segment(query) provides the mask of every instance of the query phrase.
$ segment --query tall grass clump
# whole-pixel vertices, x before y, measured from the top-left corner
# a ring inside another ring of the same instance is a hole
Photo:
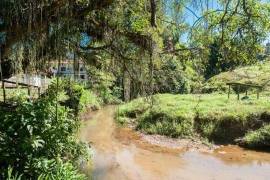
[[[268,124],[254,131],[251,131],[246,134],[242,140],[241,144],[242,143],[244,145],[252,148],[257,147],[266,147],[270,148],[270,124]]]
[[[119,107],[117,119],[121,122],[135,125],[136,129],[149,134],[158,134],[173,137],[198,137],[207,138],[209,141],[221,143],[233,143],[236,139],[244,137],[247,132],[257,130],[266,124],[270,123],[270,104],[266,98],[262,98],[258,100],[252,96],[249,100],[238,101],[234,99],[227,99],[227,96],[218,94],[188,95],[160,94],[153,96],[153,107],[149,102],[142,98],[134,100]]]

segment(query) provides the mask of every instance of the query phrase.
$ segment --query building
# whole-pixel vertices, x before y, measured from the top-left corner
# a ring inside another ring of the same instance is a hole
[[[84,62],[80,60],[76,63],[77,69],[76,67],[77,71],[78,72],[74,71],[75,67],[74,62],[73,60],[67,59],[68,60],[61,61],[59,65],[59,70],[58,67],[58,63],[59,62],[55,61],[50,62],[50,70],[54,77],[58,73],[63,77],[68,77],[73,78],[77,80],[83,81],[88,79],[88,76],[86,68]]]

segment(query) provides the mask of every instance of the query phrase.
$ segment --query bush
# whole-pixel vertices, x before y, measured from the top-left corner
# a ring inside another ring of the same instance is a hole
[[[86,179],[85,175],[81,174],[72,164],[72,163],[67,162],[65,163],[61,160],[60,159],[56,160],[54,159],[50,160],[44,159],[38,159],[33,163],[35,167],[35,170],[34,170],[36,174],[39,174],[38,179],[43,180],[48,179],[67,180],[84,180]]]
[[[21,180],[23,175],[24,174],[18,174],[18,173],[13,171],[13,168],[9,167],[8,168],[6,171],[7,172],[2,172],[2,174],[0,174],[0,177],[5,177],[6,180]]]
[[[270,147],[270,124],[269,124],[262,127],[257,130],[248,132],[244,137],[241,143],[246,146],[251,147]]]
[[[84,180],[86,179],[85,175],[81,174],[72,164],[67,162],[65,164],[62,160],[58,160],[52,159],[53,160],[43,159],[34,159],[32,166],[33,166],[31,174],[36,174],[36,179],[41,180],[55,179],[60,180]],[[2,177],[8,180],[16,180],[27,179],[25,175],[26,174],[17,174],[19,173],[13,170],[15,169],[10,167],[6,170],[7,171],[2,173]]]
[[[57,82],[55,81],[52,82],[48,91],[51,91],[51,89],[58,89],[58,95],[57,99],[61,102],[61,104],[66,106],[70,108],[74,113],[76,117],[80,112],[84,112],[87,108],[90,108],[94,110],[98,109],[100,106],[100,101],[101,101],[91,90],[87,89],[82,85],[74,81],[73,81],[66,79],[59,79],[58,84],[58,88],[57,87]],[[53,93],[51,92],[47,92],[51,94]],[[55,97],[56,93],[53,98],[55,98],[57,97]]]
[[[138,129],[150,134],[157,134],[164,135],[172,137],[182,137],[189,136],[192,134],[193,130],[193,121],[181,116],[173,115],[165,113],[167,112],[162,112],[162,110],[153,110],[153,109],[143,114],[143,115],[138,121],[137,129]]]
[[[31,178],[36,179],[38,174],[34,174],[36,166],[34,163],[36,159],[44,158],[52,160],[61,159],[69,160],[75,162],[82,157],[87,157],[88,150],[84,144],[77,142],[76,135],[79,126],[79,122],[76,117],[72,114],[70,110],[62,106],[56,101],[57,91],[56,89],[52,89],[52,85],[48,90],[47,95],[40,98],[34,102],[24,101],[19,103],[16,108],[8,110],[1,109],[0,116],[1,121],[0,128],[0,171],[5,172],[11,165],[17,173],[21,173],[27,179]]]
[[[104,104],[110,104],[117,103],[121,102],[120,99],[122,95],[121,93],[122,89],[118,87],[117,88],[117,84],[115,76],[111,73],[102,71],[93,67],[90,71],[91,78],[92,82],[91,81],[90,86],[98,96]]]
[[[166,60],[162,61],[161,66],[160,68],[154,70],[154,76],[155,92],[157,93],[161,93],[186,94],[190,93],[195,92],[201,80],[201,78],[197,72],[193,68],[192,64],[188,63],[184,63],[180,61],[176,58],[174,57],[166,56]]]
[[[99,106],[99,101],[97,97],[95,96],[93,92],[89,90],[84,88],[83,86],[78,84],[74,82],[72,82],[67,84],[69,85],[65,87],[66,92],[67,90],[68,98],[66,102],[66,103],[68,106],[70,108],[74,110],[75,115],[77,115],[81,112],[83,112],[89,107],[93,109],[98,109],[100,105]]]

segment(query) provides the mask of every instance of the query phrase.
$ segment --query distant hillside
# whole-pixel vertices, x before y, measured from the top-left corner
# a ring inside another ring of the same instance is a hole
[[[202,89],[203,94],[204,93],[221,92],[226,92],[228,88],[226,84],[228,82],[237,82],[250,84],[259,85],[265,85],[265,89],[269,89],[270,85],[270,62],[264,62],[266,63],[262,63],[255,65],[238,68],[232,71],[221,73],[209,79],[204,85]]]

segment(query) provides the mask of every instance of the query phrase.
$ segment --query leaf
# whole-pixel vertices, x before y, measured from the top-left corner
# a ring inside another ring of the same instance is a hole
[[[32,144],[31,144],[34,149],[39,149],[37,148],[43,147],[43,146],[45,143],[45,141],[41,139],[33,139],[32,142]]]
[[[32,135],[33,131],[33,127],[31,125],[27,125],[27,129],[30,135]]]

